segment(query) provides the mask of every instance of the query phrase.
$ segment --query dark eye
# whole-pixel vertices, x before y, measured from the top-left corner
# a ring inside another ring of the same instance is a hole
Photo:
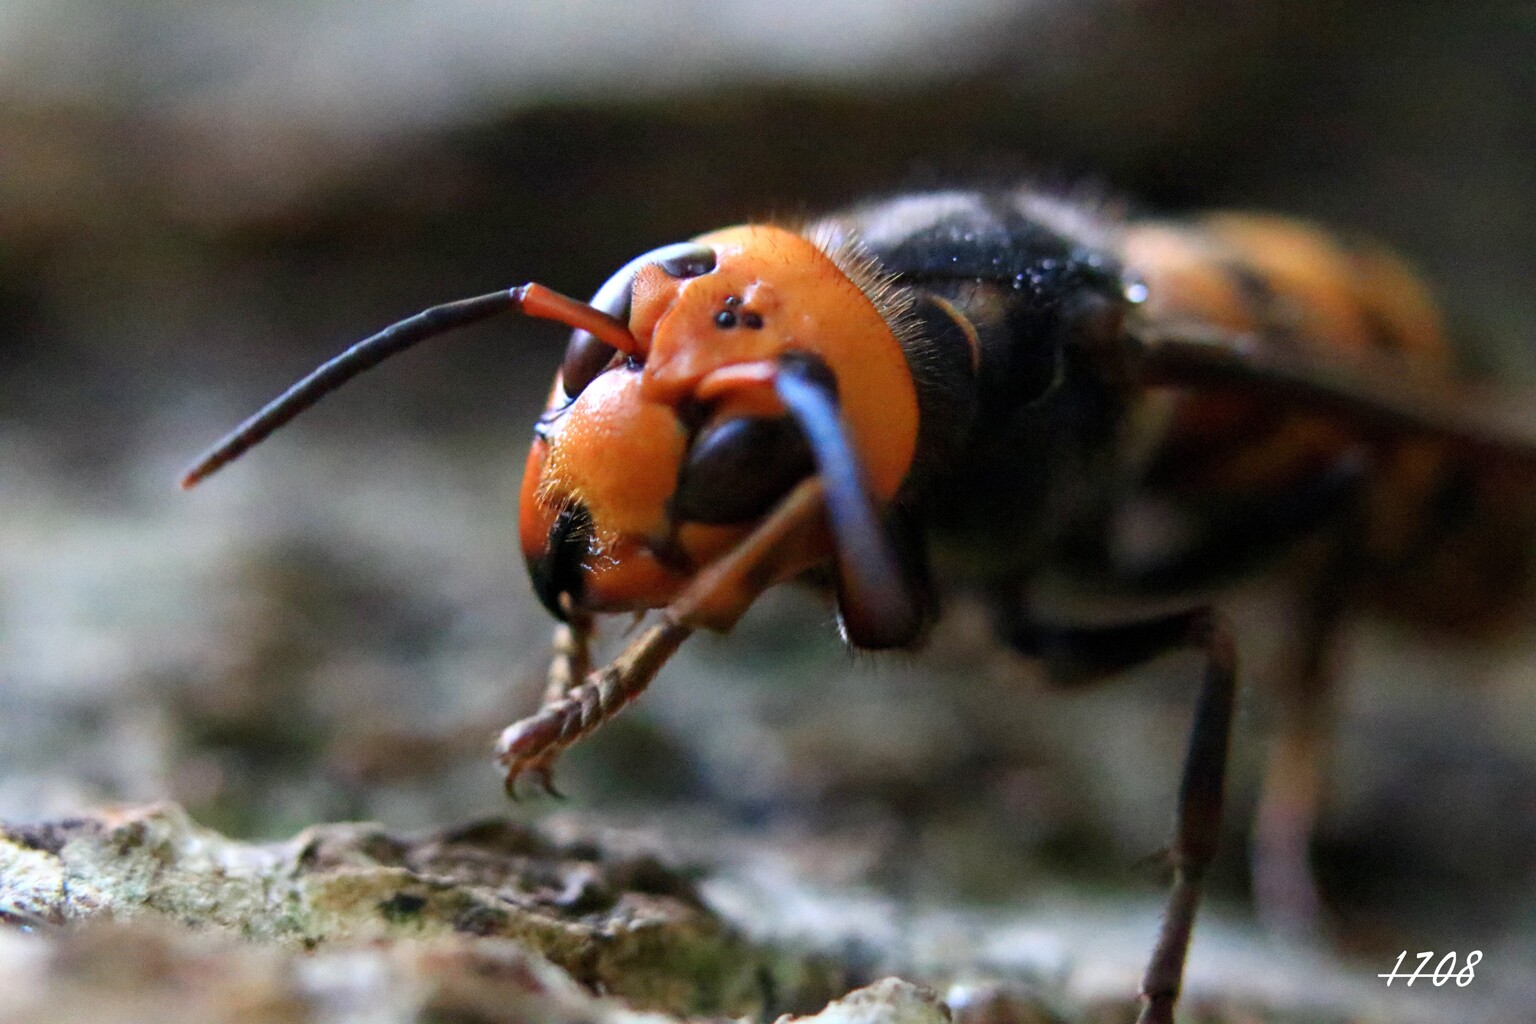
[[[683,468],[671,505],[673,516],[679,520],[719,525],[745,522],[761,517],[799,481],[814,472],[814,461],[802,433],[788,418],[741,417],[729,419],[706,428],[695,439]]]
[[[561,378],[563,389],[569,398],[574,399],[609,365],[616,353],[615,349],[586,331],[578,330],[572,333],[561,364]],[[632,284],[640,261],[632,261],[604,283],[590,302],[592,306],[622,320],[629,319],[632,297]]]
[[[571,334],[561,365],[561,379],[564,391],[569,398],[574,399],[601,373],[609,366],[617,352],[614,348],[586,331],[578,330]],[[626,278],[617,275],[606,283],[590,304],[622,320],[628,320],[631,308],[633,273]]]
[[[727,329],[734,328],[737,324],[737,318],[735,314],[727,309],[719,313],[715,318],[715,322],[717,326],[723,329]]]
[[[710,247],[701,245],[688,248],[684,244],[674,253],[656,261],[665,273],[674,278],[688,278],[697,277],[711,272],[716,268],[717,258],[715,251]]]
[[[585,331],[575,331],[569,342],[560,367],[562,386],[567,396],[573,400],[609,365],[616,353],[614,348]]]
[[[656,264],[672,277],[692,277],[711,272],[718,261],[713,248],[691,242],[664,246],[633,259],[607,280],[590,301],[592,306],[622,320],[628,320],[631,311],[633,282],[640,269],[648,264]],[[561,366],[561,379],[566,396],[574,400],[611,362],[616,350],[584,331],[576,331],[571,336]]]

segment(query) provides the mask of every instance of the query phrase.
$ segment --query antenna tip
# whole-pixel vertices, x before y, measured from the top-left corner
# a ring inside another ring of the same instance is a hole
[[[200,464],[187,469],[178,479],[177,484],[180,490],[189,491],[198,485],[208,474],[211,470],[204,465]]]

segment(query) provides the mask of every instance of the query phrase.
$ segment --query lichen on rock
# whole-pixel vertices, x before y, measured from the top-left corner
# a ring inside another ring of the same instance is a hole
[[[0,983],[7,995],[0,1003],[0,1024],[73,1024],[84,1019],[99,1024],[310,1024],[370,1021],[421,1024],[678,1024],[677,1015],[636,1009],[620,999],[597,996],[548,961],[513,940],[458,935],[362,944],[341,942],[310,952],[239,941],[231,936],[191,932],[148,920],[130,924],[103,923],[63,930],[47,937],[0,932]],[[934,993],[888,978],[837,1001],[803,1024],[945,1024],[949,1018]]]
[[[243,843],[198,825],[174,804],[116,809],[37,825],[0,825],[0,926],[0,1023],[191,1024],[384,1021],[429,1024],[677,1024],[683,1020],[879,1024],[1046,1024],[1129,1019],[1141,950],[1125,914],[1096,914],[1084,904],[1028,928],[1005,912],[860,903],[852,893],[798,876],[769,840],[711,836],[717,867],[707,878],[652,851],[687,846],[681,833],[663,842],[570,821],[529,826],[496,819],[409,835],[370,824],[320,824],[281,842]],[[1182,1003],[1185,1017],[1216,1022],[1433,1022],[1466,1020],[1473,992],[1391,991],[1330,961],[1246,941],[1213,914],[1201,934],[1206,945]],[[893,977],[897,975],[942,987],[943,996]]]
[[[195,824],[178,807],[163,804],[36,826],[10,826],[0,832],[0,912],[17,922],[43,924],[100,920],[173,922],[302,951],[365,940],[507,939],[560,967],[589,991],[618,995],[636,1008],[689,1014],[744,1015],[815,1004],[842,989],[829,964],[758,947],[704,907],[688,874],[645,855],[615,855],[590,842],[559,843],[526,826],[496,820],[415,836],[398,836],[369,824],[318,825],[283,843],[237,843]]]

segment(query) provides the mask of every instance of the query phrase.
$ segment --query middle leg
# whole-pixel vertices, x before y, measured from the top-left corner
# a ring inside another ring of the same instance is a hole
[[[1142,664],[1164,653],[1180,649],[1199,650],[1205,655],[1204,675],[1195,710],[1177,799],[1174,834],[1170,854],[1175,874],[1161,929],[1142,982],[1140,1024],[1170,1024],[1181,989],[1185,962],[1207,870],[1213,858],[1219,838],[1236,682],[1236,651],[1229,631],[1215,610],[1205,607],[1136,622],[1094,627],[1054,627],[1026,621],[1015,622],[1008,638],[1021,652],[1042,658],[1054,678],[1067,683],[1086,683]]]

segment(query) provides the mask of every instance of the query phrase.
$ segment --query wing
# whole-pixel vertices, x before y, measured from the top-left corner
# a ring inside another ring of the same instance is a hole
[[[1426,288],[1393,253],[1367,240],[1340,237],[1302,221],[1256,214],[1218,213],[1183,221],[1143,221],[1127,226],[1119,255],[1142,286],[1142,298],[1128,319],[1133,375],[1143,385],[1188,389],[1198,405],[1200,393],[1234,393],[1295,414],[1322,413],[1357,434],[1375,435],[1384,441],[1434,439],[1452,443],[1462,454],[1536,463],[1536,419],[1527,396],[1480,388],[1458,381],[1452,353]],[[1207,443],[1247,433],[1253,418],[1218,404],[1219,415],[1208,418],[1202,432]]]
[[[1141,385],[1244,393],[1283,403],[1297,411],[1315,411],[1340,418],[1362,432],[1390,439],[1418,436],[1447,441],[1474,456],[1536,465],[1536,423],[1531,398],[1414,373],[1403,361],[1371,351],[1344,352],[1272,343],[1262,335],[1226,332],[1198,325],[1152,324],[1131,335],[1132,373]]]

